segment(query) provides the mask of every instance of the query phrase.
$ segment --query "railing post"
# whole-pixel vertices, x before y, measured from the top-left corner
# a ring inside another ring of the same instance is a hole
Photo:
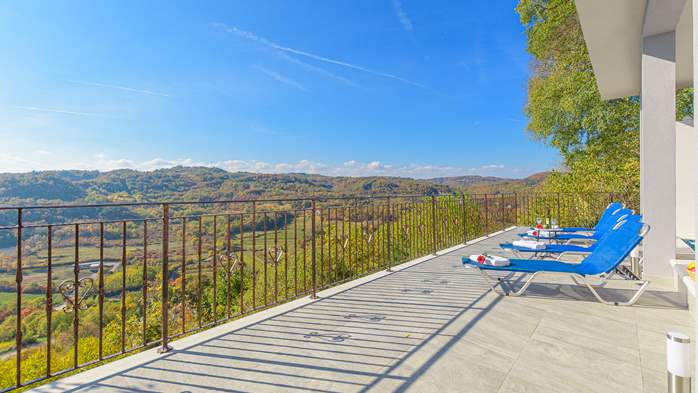
[[[518,193],[516,192],[514,192],[514,224],[515,226],[519,226],[518,204]]]
[[[165,202],[162,206],[163,221],[162,236],[162,300],[161,298],[162,308],[161,314],[162,320],[162,327],[161,325],[162,337],[161,346],[158,350],[159,353],[164,353],[168,352],[172,349],[168,344],[168,323],[169,293],[169,265],[168,267],[169,258],[169,205]]]
[[[22,297],[22,283],[23,279],[22,268],[22,240],[23,218],[23,211],[21,207],[17,211],[17,236],[16,251],[17,255],[16,264],[16,287],[17,291],[16,296],[16,330],[15,334],[16,344],[16,386],[21,387],[21,360],[22,356],[21,352],[22,336],[22,332],[21,328],[22,324],[22,315],[21,311]]]
[[[485,236],[488,237],[489,235],[489,228],[488,209],[488,200],[487,193],[484,194],[485,222]]]
[[[500,193],[500,219],[502,228],[501,229],[503,232],[506,228],[506,226],[504,214],[505,210],[504,205],[505,200],[504,197],[504,193]]]
[[[560,194],[561,193],[557,192],[557,225],[561,226],[561,209],[560,198]]]
[[[433,254],[437,256],[437,235],[436,228],[437,230],[436,220],[436,197],[437,196],[433,195],[431,196],[432,200],[432,236]]]
[[[462,219],[463,225],[463,245],[467,244],[467,213],[465,201],[465,195],[462,191],[460,196],[461,198]]]
[[[252,270],[251,274],[252,278],[252,308],[253,310],[257,307],[256,302],[256,291],[257,287],[256,283],[257,277],[256,240],[257,236],[256,233],[257,221],[256,206],[256,202],[254,199],[252,202],[252,216],[251,220],[252,234],[252,247],[251,266]],[[304,280],[303,286],[305,290],[306,282],[305,280],[306,270],[303,274]],[[304,218],[304,225],[303,229],[304,233],[304,242],[305,240],[305,215]],[[304,270],[305,268],[305,253],[304,255]]]
[[[316,253],[316,203],[316,199],[317,198],[313,197],[312,202],[312,210],[311,233],[311,237],[312,241],[311,246],[312,270],[312,281],[313,289],[311,297],[313,299],[317,299],[317,282]]]
[[[388,220],[387,227],[387,252],[388,266],[387,271],[392,272],[392,253],[391,246],[392,248],[391,235],[391,226],[392,216],[391,201],[389,196],[387,199]]]

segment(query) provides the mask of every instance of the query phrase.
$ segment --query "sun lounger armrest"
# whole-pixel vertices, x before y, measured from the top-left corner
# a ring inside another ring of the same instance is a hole
[[[589,255],[592,251],[565,251],[561,253],[560,253],[556,259],[558,261],[563,262],[567,262],[562,260],[563,258],[564,257],[572,255],[578,255],[585,256]]]

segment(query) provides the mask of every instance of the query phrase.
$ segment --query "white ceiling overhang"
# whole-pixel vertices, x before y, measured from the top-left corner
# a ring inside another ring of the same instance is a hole
[[[575,0],[578,14],[587,48],[590,56],[602,99],[612,99],[640,95],[642,42],[643,38],[676,30],[677,88],[692,85],[692,37],[691,1],[681,0]]]

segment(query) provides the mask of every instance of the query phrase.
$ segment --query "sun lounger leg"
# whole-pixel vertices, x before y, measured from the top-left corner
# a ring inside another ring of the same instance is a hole
[[[521,296],[527,289],[533,281],[541,272],[536,272],[531,275],[526,281],[520,289],[516,291],[511,291],[507,289],[504,289],[503,280],[499,279],[495,279],[482,269],[474,266],[473,267],[477,269],[490,286],[494,292],[504,296]]]
[[[508,295],[508,291],[504,290],[502,285],[502,281],[498,279],[495,279],[488,274],[483,270],[475,266],[471,266],[474,268],[478,270],[478,271],[492,289],[495,292],[501,295],[506,296]]]
[[[521,296],[527,289],[533,281],[537,276],[542,274],[544,272],[535,272],[529,277],[518,291],[512,292],[509,293],[508,296]]]
[[[592,283],[586,278],[582,277],[578,278],[578,276],[574,275],[570,275],[570,277],[576,285],[583,286],[589,285],[596,288],[601,288],[606,286],[608,282],[606,279],[610,277],[607,277],[599,278],[600,282],[598,283]]]
[[[585,282],[585,286],[589,289],[599,302],[609,305],[624,306],[630,306],[636,303],[637,301],[646,289],[646,288],[650,281],[639,281],[641,284],[641,286],[629,300],[625,302],[618,302],[608,301],[602,298],[593,286]]]

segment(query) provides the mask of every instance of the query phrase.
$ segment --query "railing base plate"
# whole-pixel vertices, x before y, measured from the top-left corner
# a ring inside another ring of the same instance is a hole
[[[169,352],[173,350],[173,349],[171,346],[167,345],[168,346],[160,347],[158,348],[157,352],[160,354],[168,353]]]

